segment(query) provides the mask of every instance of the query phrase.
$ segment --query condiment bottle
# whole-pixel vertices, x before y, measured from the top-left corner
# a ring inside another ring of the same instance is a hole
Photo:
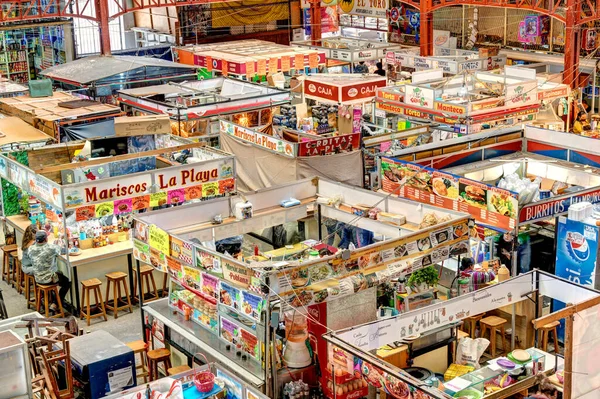
[[[510,277],[510,272],[507,267],[503,264],[502,264],[498,271],[498,281],[501,282],[509,279]]]

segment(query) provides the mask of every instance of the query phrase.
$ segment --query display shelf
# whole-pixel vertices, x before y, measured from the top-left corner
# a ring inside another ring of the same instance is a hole
[[[227,349],[228,345],[216,335],[191,320],[186,321],[182,314],[177,313],[173,314],[173,310],[168,306],[168,299],[165,298],[151,303],[143,307],[143,311],[164,323],[165,326],[179,334],[198,348],[199,350],[225,367],[234,369],[242,374],[245,380],[257,386],[263,385],[265,381],[264,372],[260,363],[249,359],[243,361],[241,357],[236,355],[236,351]]]

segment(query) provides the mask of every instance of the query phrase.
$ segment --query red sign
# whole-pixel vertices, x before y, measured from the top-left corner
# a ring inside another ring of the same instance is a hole
[[[343,152],[349,152],[360,147],[360,133],[353,133],[355,134],[350,134],[326,138],[299,143],[298,152],[299,156],[314,156],[331,154]]]
[[[343,86],[341,89],[342,93],[341,98],[342,102],[358,100],[359,99],[365,99],[375,97],[377,92],[377,89],[386,86],[386,80],[382,79],[377,81],[365,83],[358,84],[350,86]]]
[[[383,190],[398,196],[446,209],[468,213],[479,223],[507,231],[515,229],[518,209],[518,203],[517,194],[500,188],[417,164],[390,158],[382,158],[381,167],[381,180]],[[401,185],[400,180],[407,178],[405,185]]]
[[[585,201],[594,204],[600,202],[600,189],[592,189],[588,191],[578,192],[571,196],[562,196],[558,198],[526,205],[521,210],[519,214],[519,219],[521,223],[526,223],[541,219],[552,217],[555,217],[568,212],[569,207],[574,204]]]
[[[310,96],[335,102],[339,102],[338,91],[338,87],[333,85],[312,81],[308,79],[304,81],[304,86],[305,94]]]
[[[377,96],[378,100],[389,100],[398,102],[402,102],[403,100],[403,95],[400,93],[388,91],[383,89],[379,89],[377,92]]]

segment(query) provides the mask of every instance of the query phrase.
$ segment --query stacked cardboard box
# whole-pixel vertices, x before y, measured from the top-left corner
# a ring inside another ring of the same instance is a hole
[[[55,137],[57,136],[56,126],[56,122],[68,119],[74,120],[101,115],[117,115],[120,111],[118,106],[95,103],[79,108],[72,109],[59,106],[59,103],[80,100],[82,99],[66,93],[59,92],[55,92],[52,97],[38,98],[31,98],[29,95],[9,98],[0,98],[0,112],[6,115],[18,117],[40,130],[49,135]]]

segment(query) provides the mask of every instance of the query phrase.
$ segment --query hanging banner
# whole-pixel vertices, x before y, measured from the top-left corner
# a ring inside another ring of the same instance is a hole
[[[339,5],[342,12],[348,14],[359,15],[367,17],[386,18],[387,11],[389,7],[388,0],[340,0]]]
[[[296,157],[296,147],[295,143],[291,143],[286,141],[280,140],[272,136],[255,131],[249,128],[242,127],[226,121],[220,120],[220,132],[233,136],[238,139],[267,149],[274,152],[282,154],[291,157]]]
[[[299,143],[298,146],[298,156],[310,156],[325,155],[344,152],[349,152],[359,148],[360,146],[360,133],[343,135],[331,137]]]

